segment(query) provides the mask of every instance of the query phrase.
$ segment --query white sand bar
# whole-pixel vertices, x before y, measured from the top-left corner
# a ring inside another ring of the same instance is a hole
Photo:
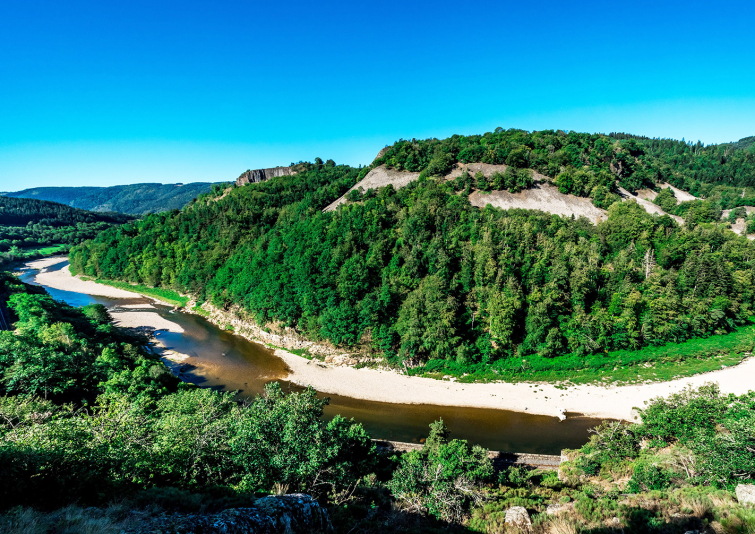
[[[90,281],[86,281],[72,275],[67,266],[55,271],[46,270],[51,267],[67,261],[67,257],[55,257],[37,260],[27,263],[25,266],[41,270],[34,278],[37,283],[56,289],[112,298],[134,299],[143,298],[139,294]],[[123,327],[146,327],[178,333],[184,332],[183,328],[179,325],[162,317],[158,313],[141,310],[139,311],[110,311],[115,325]],[[120,308],[134,307],[139,308],[155,308],[149,304],[119,305]]]
[[[153,328],[157,330],[164,330],[176,333],[183,333],[184,329],[179,325],[162,317],[157,312],[143,311],[111,311],[115,326],[135,328],[144,326]]]
[[[28,267],[41,270],[35,277],[37,283],[56,289],[112,298],[138,298],[135,293],[90,281],[84,281],[77,277],[72,276],[67,266],[55,271],[48,271],[49,268],[68,261],[66,257],[52,257],[33,261],[26,264]]]
[[[121,299],[147,298],[171,306],[172,304],[164,302],[154,297],[133,291],[128,291],[91,281],[85,281],[78,277],[74,277],[67,266],[55,271],[48,271],[49,268],[68,261],[67,257],[59,256],[32,261],[25,264],[26,266],[41,271],[34,277],[37,283],[56,289],[112,298]]]
[[[310,385],[321,392],[374,401],[408,404],[422,404],[501,409],[538,414],[556,416],[561,409],[589,416],[630,420],[633,407],[643,407],[646,400],[680,391],[691,384],[694,388],[708,382],[717,382],[725,393],[743,394],[755,387],[755,359],[749,359],[737,366],[673,381],[633,386],[607,387],[584,385],[561,390],[552,385],[535,383],[478,383],[470,384],[401,375],[395,372],[345,367],[330,367],[313,360],[309,360],[279,349],[274,353],[283,359],[293,373],[286,379],[302,386]]]

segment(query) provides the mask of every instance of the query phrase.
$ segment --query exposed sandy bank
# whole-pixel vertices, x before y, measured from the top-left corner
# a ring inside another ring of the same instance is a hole
[[[67,267],[54,271],[48,271],[47,269],[67,261],[67,257],[56,257],[44,258],[26,263],[26,266],[40,271],[35,278],[38,283],[57,289],[113,298],[135,298],[135,293],[123,290],[113,287],[88,281],[81,280],[80,278],[73,277]]]
[[[25,264],[27,267],[41,270],[34,279],[39,283],[55,289],[89,294],[95,296],[100,296],[118,299],[138,298],[143,297],[170,306],[171,304],[148,295],[144,295],[135,291],[128,291],[103,284],[99,284],[91,281],[83,280],[79,276],[74,277],[70,272],[67,266],[55,271],[49,271],[48,269],[63,262],[68,262],[67,257],[57,256],[32,261]]]
[[[555,416],[561,411],[581,413],[587,416],[631,420],[633,407],[642,407],[645,400],[679,391],[691,384],[696,387],[708,382],[717,382],[724,393],[742,394],[753,388],[755,383],[755,359],[749,359],[738,366],[674,381],[636,386],[607,387],[593,386],[571,387],[565,391],[548,384],[510,383],[465,384],[419,377],[410,377],[390,371],[344,367],[329,367],[315,360],[309,360],[279,349],[274,353],[283,359],[293,372],[287,379],[302,386],[311,385],[318,391],[361,399],[395,403],[426,404],[501,409]]]
[[[662,188],[668,188],[673,191],[678,204],[682,202],[687,201],[697,200],[699,198],[685,191],[679,189],[667,183],[662,183],[658,185]]]
[[[184,329],[179,325],[162,317],[158,313],[149,311],[124,311],[112,310],[110,313],[114,320],[115,325],[121,327],[134,328],[145,327],[152,328],[156,330],[168,331],[176,333],[183,333]]]
[[[667,213],[659,206],[641,196],[656,198],[655,195],[643,194],[634,195],[623,188],[619,187],[619,193],[623,201],[628,201],[635,200],[644,210],[650,214],[656,214],[660,216],[667,215],[673,219],[679,224],[684,224],[684,219],[678,216]],[[647,190],[643,190],[642,191],[647,192]]]
[[[373,169],[360,181],[345,194],[335,201],[326,207],[323,211],[333,211],[341,204],[346,203],[346,196],[350,191],[361,188],[365,191],[391,185],[396,189],[398,189],[407,185],[418,178],[420,173],[414,172],[399,171],[386,168],[384,164]]]
[[[519,208],[524,209],[539,210],[549,213],[566,217],[572,216],[579,217],[584,216],[594,224],[606,219],[607,212],[594,206],[589,199],[561,193],[558,188],[546,182],[542,181],[535,183],[533,187],[517,193],[512,193],[508,191],[493,191],[488,194],[480,192],[473,192],[469,198],[471,204],[482,209],[488,204],[503,209]]]
[[[86,281],[72,275],[67,267],[52,272],[46,269],[67,261],[67,257],[53,257],[28,262],[25,266],[41,270],[34,278],[37,283],[57,289],[117,299],[135,299],[142,298],[140,294],[123,290],[91,281]],[[148,311],[156,308],[150,304],[144,303],[136,303],[132,304],[120,304],[110,312],[117,326],[134,328],[143,327],[158,330],[166,330],[171,332],[180,333],[184,331],[181,326],[160,316],[156,311]]]

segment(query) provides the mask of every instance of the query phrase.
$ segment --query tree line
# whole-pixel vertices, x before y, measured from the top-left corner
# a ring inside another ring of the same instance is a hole
[[[66,251],[69,246],[94,237],[101,231],[111,226],[133,220],[134,217],[118,213],[97,213],[69,207],[62,204],[35,199],[15,198],[0,196],[0,265],[14,261],[44,255],[45,250]]]

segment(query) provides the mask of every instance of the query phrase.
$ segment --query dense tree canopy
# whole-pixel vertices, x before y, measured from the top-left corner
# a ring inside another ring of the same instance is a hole
[[[77,223],[94,223],[98,222],[113,223],[122,223],[134,218],[120,213],[98,213],[70,207],[59,203],[33,199],[12,198],[5,196],[0,196],[0,225],[15,226],[25,225],[32,223],[55,227],[71,226]]]
[[[551,358],[568,354],[586,356],[614,349],[634,348],[727,332],[747,319],[752,309],[754,244],[714,225],[678,225],[668,217],[653,217],[633,202],[612,204],[607,221],[597,225],[535,211],[473,208],[455,183],[424,177],[397,192],[391,186],[357,196],[334,212],[323,213],[321,209],[348,189],[366,170],[316,163],[295,175],[236,189],[221,197],[204,198],[181,211],[161,214],[103,232],[94,240],[75,248],[70,255],[73,270],[89,275],[140,282],[190,292],[219,306],[238,304],[259,322],[280,321],[297,327],[312,339],[324,339],[343,346],[366,344],[408,363],[438,359],[463,363],[492,362],[513,356],[534,355]]]
[[[0,305],[13,310],[14,327],[0,334],[0,509],[17,505],[54,506],[78,501],[99,503],[153,486],[201,490],[219,485],[232,486],[240,493],[271,489],[277,484],[318,495],[339,493],[367,474],[374,463],[373,446],[361,425],[337,417],[327,422],[321,417],[328,399],[319,399],[312,388],[298,394],[284,394],[279,384],[270,384],[263,395],[243,405],[230,394],[179,383],[154,352],[146,347],[147,338],[114,326],[106,309],[97,303],[77,309],[55,300],[37,288],[24,285],[8,273],[0,273]]]

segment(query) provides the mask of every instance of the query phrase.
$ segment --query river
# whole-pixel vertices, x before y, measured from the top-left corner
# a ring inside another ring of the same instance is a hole
[[[427,435],[428,425],[439,417],[445,421],[453,436],[493,450],[530,453],[557,454],[564,448],[577,448],[586,442],[589,430],[601,421],[571,413],[563,423],[555,417],[535,415],[504,410],[441,406],[422,404],[398,404],[368,401],[335,395],[327,395],[331,400],[325,411],[326,417],[331,418],[338,414],[362,423],[372,437],[398,441],[417,442]],[[169,307],[145,298],[114,299],[52,288],[43,285],[52,297],[74,306],[99,302],[115,312],[124,305],[133,312],[139,304],[179,325],[184,333],[159,332],[157,337],[166,348],[189,356],[181,365],[182,379],[201,386],[226,391],[238,391],[241,396],[252,396],[261,392],[265,384],[271,381],[280,381],[285,390],[300,391],[301,387],[287,381],[288,370],[285,363],[264,346],[223,330],[197,315],[174,311]],[[35,270],[28,269],[19,274],[22,281],[38,285]],[[67,268],[67,261],[48,268],[52,270]]]

